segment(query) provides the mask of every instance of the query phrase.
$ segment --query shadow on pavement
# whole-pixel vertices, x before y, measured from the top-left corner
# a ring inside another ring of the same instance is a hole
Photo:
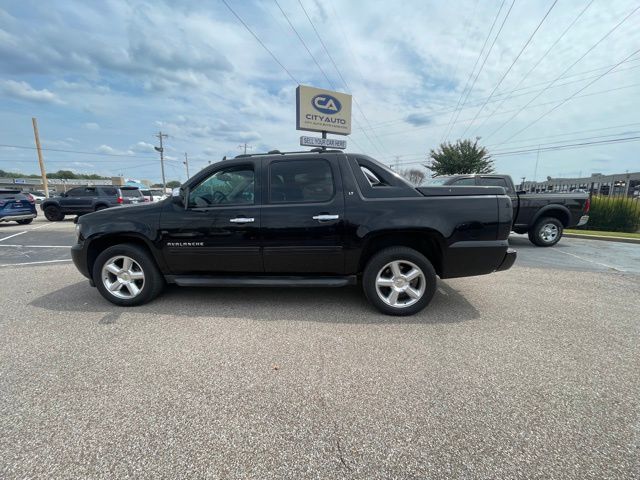
[[[168,286],[160,297],[148,304],[137,307],[123,308],[111,304],[101,297],[99,293],[86,282],[72,284],[35,299],[31,305],[48,310],[60,312],[104,312],[105,316],[99,323],[104,324],[113,323],[126,313],[147,313],[153,315],[171,315],[181,317],[206,317],[284,321],[310,321],[332,323],[374,324],[393,323],[455,323],[479,318],[479,312],[460,293],[440,280],[437,291],[430,305],[419,314],[407,317],[384,316],[369,305],[359,287],[313,289],[309,288],[290,288],[286,289],[264,288],[192,288]]]

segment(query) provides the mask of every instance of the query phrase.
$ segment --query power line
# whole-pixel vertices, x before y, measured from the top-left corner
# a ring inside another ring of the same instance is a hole
[[[535,124],[540,120],[573,98],[579,93],[583,91],[587,88],[612,71],[619,65],[624,62],[624,60],[615,65],[595,79],[588,83],[568,97],[566,98],[531,122],[506,139],[505,142],[510,140]],[[640,52],[640,48],[625,58],[627,59],[635,55]]]
[[[512,69],[533,38],[545,21],[557,3],[558,0],[554,0],[553,2],[539,23],[529,37],[509,67],[494,87],[490,94],[477,112],[472,121],[467,126],[461,136],[462,138],[478,117],[501,84]]]
[[[112,154],[108,153],[92,152],[71,150],[48,148],[44,147],[40,150],[47,151],[63,153],[71,153],[87,155],[102,156],[114,157],[137,158],[155,158],[150,156],[142,156],[122,154]],[[32,150],[36,150],[38,148],[34,147],[17,145],[5,144],[0,144],[0,148],[1,147]]]
[[[521,78],[512,92],[506,95],[492,113],[495,114],[502,106],[506,101],[513,97],[512,95],[518,88],[540,64],[555,47],[560,41],[577,22],[591,5],[592,5],[595,0],[591,0],[585,7],[573,20],[567,27],[539,59]],[[485,117],[485,120],[476,128],[479,129],[482,127],[490,117]]]
[[[487,136],[486,135],[485,140],[491,137],[509,123],[534,101],[538,98],[565,74],[569,71],[579,62],[601,43],[612,33],[617,29],[640,8],[640,5],[634,9],[595,43],[584,53],[559,75],[552,80],[549,84],[523,106],[512,116]],[[602,78],[599,75],[597,79]],[[607,73],[612,70],[610,68]],[[508,140],[514,136],[510,136]],[[617,63],[614,67],[618,65]]]
[[[274,1],[281,13],[304,47],[328,83],[334,90],[336,89],[332,82],[329,78],[326,73],[313,54],[302,37],[292,23],[289,18],[284,11],[277,0]]]
[[[353,91],[343,76],[316,28],[301,0],[297,0],[299,4],[316,35],[323,49],[327,55],[346,89],[351,92]],[[360,106],[354,95],[353,101],[364,120],[370,128],[370,123],[362,108]],[[376,145],[371,140],[366,132],[362,130],[366,137],[379,153],[382,153]],[[374,135],[374,136],[382,148],[386,151],[384,144]]]
[[[410,134],[418,130],[432,128],[445,125],[444,122],[440,124],[430,124],[422,126],[414,127],[411,131],[407,131],[406,129],[398,131],[379,134],[381,136],[386,136],[402,134]],[[581,98],[598,95],[611,92],[640,86],[640,83],[639,83],[629,85],[602,90],[577,96],[576,98]],[[551,101],[531,105],[526,109],[554,104],[557,100],[553,100]],[[518,107],[510,110],[506,110],[497,114],[498,115],[502,115],[514,112],[518,110]],[[478,118],[484,118],[483,116]],[[506,142],[500,142],[501,144]]]
[[[532,148],[500,151],[491,154],[491,157],[501,156],[520,155],[528,153],[556,151],[581,148],[585,148],[614,144],[634,142],[640,140],[640,135],[635,136],[623,137],[598,141],[584,142],[560,145],[555,145],[546,147],[540,146],[535,146]],[[400,162],[399,166],[404,166],[422,164],[426,161],[426,153],[424,153],[425,159],[416,161],[408,161]]]
[[[226,0],[221,0],[227,8],[237,19],[245,28],[256,40],[269,54],[280,66],[295,83],[299,85],[300,83],[280,61],[275,55],[260,39],[250,28],[243,20],[229,5]]]
[[[468,100],[469,96],[475,85],[479,76],[482,71],[487,60],[490,55],[493,48],[515,3],[515,0],[513,0],[492,43],[487,52],[477,73],[476,74],[470,87],[467,91],[461,106],[460,111],[456,112],[455,118],[449,127],[444,137],[446,139],[457,122],[460,112]],[[498,13],[487,38],[489,38],[500,13],[505,2],[505,0],[503,0]]]
[[[504,142],[493,144],[486,145],[487,147],[496,146],[502,145],[508,143],[520,143],[529,141],[545,139],[550,138],[555,138],[563,136],[572,135],[580,133],[585,133],[601,131],[640,125],[640,122],[626,124],[613,126],[609,127],[605,127],[569,132],[561,134],[552,135],[540,137],[536,137],[513,141],[511,142]],[[619,135],[618,133],[611,135]],[[628,132],[622,132],[625,133],[630,133]]]
[[[524,91],[542,85],[546,85],[548,81],[533,83],[523,87],[496,94],[488,103],[498,102],[502,100],[495,98],[508,95],[513,98],[531,94],[541,89],[535,89],[528,91]],[[373,123],[372,128],[374,130],[381,128],[387,128],[392,125],[397,124],[406,123],[406,115],[404,117],[382,122]],[[436,115],[454,112],[454,103],[450,103],[437,110],[432,110],[424,112],[424,114],[432,115]],[[604,66],[564,76],[565,79],[599,71],[608,68],[613,65],[611,64]],[[550,88],[557,88],[575,83],[579,83],[596,77],[598,75],[593,75],[562,83],[555,84]],[[465,108],[472,108],[480,105],[487,97],[481,97],[474,103],[469,103]],[[640,64],[623,69],[618,69],[617,72],[621,72],[639,68]],[[640,61],[640,59],[629,60],[624,63],[632,63]],[[513,94],[520,91],[525,92],[514,95]],[[417,114],[422,112],[413,112]]]

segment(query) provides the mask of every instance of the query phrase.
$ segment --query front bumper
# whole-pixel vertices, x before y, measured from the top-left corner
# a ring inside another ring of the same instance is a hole
[[[37,213],[28,213],[30,214],[9,215],[1,217],[0,218],[0,222],[4,222],[22,220],[32,219],[37,217]]]
[[[589,215],[583,215],[580,219],[576,226],[581,226],[585,225],[588,221],[589,219]]]
[[[91,279],[91,275],[88,269],[87,257],[87,253],[85,247],[85,242],[74,244],[71,248],[71,254],[72,260],[74,264],[81,274],[90,279]]]
[[[502,262],[499,266],[496,271],[502,271],[507,270],[511,268],[515,262],[517,255],[517,251],[511,248],[508,248],[505,254],[504,258]]]

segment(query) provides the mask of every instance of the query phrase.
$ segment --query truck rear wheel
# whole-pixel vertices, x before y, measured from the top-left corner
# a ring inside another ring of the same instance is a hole
[[[105,299],[119,306],[132,306],[141,305],[150,301],[160,294],[164,286],[164,279],[150,254],[143,248],[137,245],[129,244],[120,244],[108,248],[99,254],[93,266],[92,278],[98,290]]]
[[[557,219],[553,217],[545,217],[537,221],[532,229],[528,233],[529,239],[534,245],[545,247],[553,246],[561,239],[563,231],[563,224]]]
[[[391,247],[383,250],[374,255],[367,264],[363,274],[363,288],[368,301],[382,312],[389,315],[402,316],[415,314],[425,308],[432,299],[436,289],[436,273],[429,260],[417,251],[406,247]]]
[[[54,205],[50,205],[50,206],[45,207],[44,212],[45,218],[50,221],[60,221],[64,219],[64,215],[61,211],[60,208]]]

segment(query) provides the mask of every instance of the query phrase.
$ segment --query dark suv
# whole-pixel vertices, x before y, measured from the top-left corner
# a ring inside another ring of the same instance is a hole
[[[144,199],[139,189],[130,187],[123,187],[119,188],[111,186],[89,186],[74,188],[62,194],[58,197],[51,198],[42,202],[41,207],[47,220],[52,221],[60,221],[64,219],[65,215],[78,215],[93,212],[120,205],[129,204],[142,203]]]

